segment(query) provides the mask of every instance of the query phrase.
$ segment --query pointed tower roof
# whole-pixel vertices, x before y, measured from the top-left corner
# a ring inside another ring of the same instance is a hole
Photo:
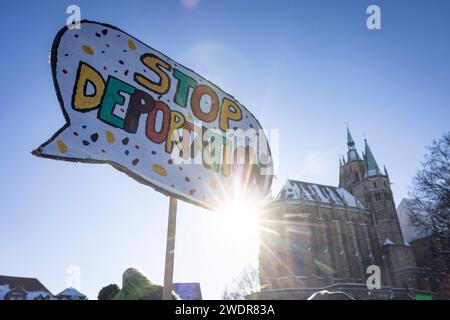
[[[354,142],[348,126],[347,127],[347,144],[349,148],[349,149],[353,147],[354,147]]]
[[[368,144],[366,138],[365,140],[365,159],[367,170],[367,176],[380,175],[382,174],[379,168],[371,150]]]
[[[347,127],[347,142],[348,150],[347,157],[347,161],[360,160],[359,154],[358,153],[355,147],[355,144],[351,134],[348,125]]]

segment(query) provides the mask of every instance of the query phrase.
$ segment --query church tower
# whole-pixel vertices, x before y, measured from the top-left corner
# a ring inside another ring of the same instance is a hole
[[[389,176],[385,167],[382,173],[369,146],[365,139],[365,148],[362,159],[360,158],[349,130],[347,126],[347,147],[348,145],[347,159],[340,160],[340,171],[339,186],[347,190],[364,203],[367,208],[372,212],[373,221],[377,228],[380,244],[403,244],[403,238],[390,185]]]
[[[366,167],[366,174],[363,181],[363,187],[361,191],[364,193],[364,202],[373,213],[378,228],[378,232],[381,244],[404,244],[403,238],[396,210],[392,192],[390,185],[391,185],[387,171],[385,167],[383,173],[379,168],[374,156],[365,138],[365,147],[364,160]]]
[[[347,144],[348,148],[347,155],[347,161],[344,157],[342,160],[340,158],[340,167],[339,186],[344,188],[351,193],[354,194],[354,188],[360,184],[365,175],[366,169],[363,161],[360,157],[355,147],[355,144],[349,129],[347,126]]]

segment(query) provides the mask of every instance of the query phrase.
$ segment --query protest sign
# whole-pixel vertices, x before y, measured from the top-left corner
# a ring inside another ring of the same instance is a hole
[[[255,196],[264,197],[270,189],[272,178],[272,160],[269,147],[265,134],[256,118],[232,96],[222,91],[219,87],[121,30],[110,25],[88,21],[82,21],[79,29],[63,28],[55,38],[51,54],[51,63],[54,83],[66,124],[47,141],[33,151],[34,155],[53,159],[92,163],[108,163],[142,183],[146,184],[165,194],[208,208],[219,210],[222,203],[231,197],[236,185],[243,186]]]

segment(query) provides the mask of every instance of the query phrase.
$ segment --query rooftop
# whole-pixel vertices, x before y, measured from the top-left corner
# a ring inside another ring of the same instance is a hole
[[[83,300],[87,298],[84,294],[80,293],[79,291],[74,288],[70,287],[71,288],[67,288],[58,294],[57,295],[57,296],[59,299],[64,298],[75,300]]]
[[[300,181],[292,180],[287,180],[275,200],[288,200],[311,201],[320,201],[318,202],[331,205],[346,206],[360,208],[365,208],[365,206],[355,197],[343,188]]]
[[[0,300],[4,299],[8,292],[13,291],[25,291],[28,298],[32,300],[39,297],[45,298],[43,297],[53,298],[52,294],[38,279],[34,278],[21,277],[5,276],[0,275]]]

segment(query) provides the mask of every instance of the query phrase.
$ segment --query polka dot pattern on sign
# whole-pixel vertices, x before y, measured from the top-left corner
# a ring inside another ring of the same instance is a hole
[[[64,154],[67,153],[68,149],[67,145],[61,140],[57,140],[56,142],[58,150],[59,150],[59,152]]]
[[[113,133],[109,131],[105,131],[105,137],[108,143],[112,144],[115,143],[115,137]]]
[[[153,171],[158,175],[162,176],[166,176],[168,175],[167,171],[163,166],[156,164],[155,163],[152,167]]]
[[[82,45],[82,47],[83,51],[89,55],[94,55],[94,51],[90,46],[86,45]]]
[[[171,187],[170,191],[196,201],[208,199],[227,187],[219,176],[222,172],[211,172],[205,167],[190,166],[171,157],[184,158],[183,150],[174,149],[176,153],[168,154],[163,144],[151,144],[145,138],[145,130],[138,129],[137,133],[124,130],[120,125],[110,125],[106,120],[96,123],[99,119],[98,107],[85,111],[90,116],[81,120],[85,123],[76,122],[85,114],[78,114],[80,118],[71,118],[71,130],[55,139],[52,151],[59,153],[60,158],[74,158],[81,153],[80,159],[90,162],[103,161],[115,164],[162,189]],[[190,71],[149,47],[117,29],[104,25],[88,23],[87,29],[70,31],[70,46],[63,46],[57,57],[52,57],[54,61],[59,57],[55,72],[59,81],[65,81],[64,87],[74,88],[73,80],[77,74],[79,60],[84,62],[100,74],[106,84],[109,76],[134,86],[136,82],[134,76],[138,73],[154,81],[153,68],[142,63],[140,59],[144,53],[154,54],[173,68],[189,73]],[[128,95],[124,103],[117,103],[110,113],[124,120],[127,115],[129,99]],[[165,94],[150,92],[153,98],[166,104],[172,109],[174,96],[171,91]],[[180,111],[189,125],[195,124],[198,119],[188,105],[186,109]],[[242,113],[246,127],[260,128],[259,122],[251,115]],[[197,75],[191,76],[198,84],[211,85],[211,83]],[[229,121],[229,127],[237,128],[242,125],[236,121]],[[211,101],[207,99],[201,103],[210,109]],[[64,98],[66,106],[71,102],[72,95]],[[73,108],[65,110],[70,116]],[[143,123],[145,119],[143,115],[139,121]],[[96,90],[90,86],[89,91]]]
[[[128,39],[127,44],[128,42],[128,46],[131,50],[135,50],[136,48],[136,46],[134,42],[130,39]]]

